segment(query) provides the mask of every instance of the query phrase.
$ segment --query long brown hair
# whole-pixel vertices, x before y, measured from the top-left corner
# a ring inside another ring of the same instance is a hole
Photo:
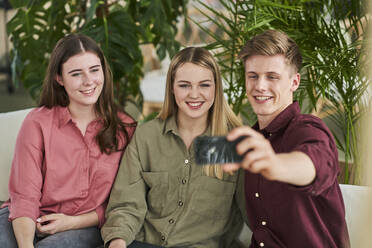
[[[172,59],[167,73],[165,99],[163,106],[158,117],[165,121],[168,117],[177,113],[178,107],[176,103],[172,89],[176,73],[179,67],[186,63],[192,63],[196,65],[201,66],[209,70],[213,73],[215,84],[215,97],[214,102],[209,111],[208,123],[211,127],[211,135],[226,135],[230,129],[242,125],[240,120],[231,109],[226,100],[223,93],[223,86],[219,68],[212,54],[206,49],[199,47],[188,47],[177,53]],[[222,178],[223,172],[220,166],[209,165],[211,166],[205,166],[205,173],[210,176],[215,176],[218,178]]]
[[[81,34],[69,34],[58,41],[52,52],[41,92],[39,106],[43,106],[50,108],[57,106],[67,107],[70,102],[65,88],[56,81],[56,76],[62,74],[62,65],[71,57],[83,52],[91,52],[98,56],[102,65],[104,76],[104,82],[102,91],[95,105],[95,110],[98,116],[102,118],[103,122],[103,126],[96,136],[96,141],[99,146],[101,151],[107,154],[124,149],[129,140],[129,136],[126,127],[136,127],[135,121],[128,123],[123,123],[117,114],[120,112],[125,113],[114,103],[113,83],[111,70],[102,51],[96,42],[88,36]],[[125,137],[125,141],[119,142],[118,135],[119,131],[123,133]]]

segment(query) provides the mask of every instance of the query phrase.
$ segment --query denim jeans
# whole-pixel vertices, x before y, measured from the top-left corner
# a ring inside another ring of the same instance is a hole
[[[99,229],[96,227],[91,227],[82,229],[72,230],[61,232],[48,236],[44,238],[37,238],[35,235],[34,242],[34,248],[63,248],[67,247],[86,248],[95,248],[103,244]],[[13,232],[12,223],[8,221],[9,211],[7,207],[0,210],[0,247],[17,248],[16,240]]]
[[[129,246],[126,247],[129,248],[163,248],[163,247],[155,245],[145,243],[137,241],[133,241]],[[101,245],[103,246],[97,247],[98,248],[102,248],[105,246]]]

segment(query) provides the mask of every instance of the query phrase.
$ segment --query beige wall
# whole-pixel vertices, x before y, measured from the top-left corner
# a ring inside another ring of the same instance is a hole
[[[365,185],[366,183],[371,189],[372,187],[372,131],[371,126],[372,128],[372,112],[370,108],[367,120],[365,123],[363,131],[363,136],[366,141],[364,144],[366,149],[362,149],[366,152],[362,154],[363,160],[362,164],[365,165],[363,172],[364,173]],[[360,237],[362,237],[358,246],[355,247],[360,248],[372,248],[372,237],[371,233],[372,227],[372,191],[369,195],[365,201],[365,206],[361,209],[364,210],[359,213],[363,218],[360,219],[364,220],[360,224],[360,228],[359,230],[361,233]],[[368,65],[372,70],[372,64]],[[372,77],[372,73],[370,76]]]
[[[5,19],[4,21],[5,12],[4,9],[0,9],[0,56],[3,56],[5,52],[5,46],[6,42],[5,41],[5,37],[8,37],[9,43],[8,41],[8,46],[9,50],[11,48],[11,44],[9,38],[6,34],[6,24],[4,23]],[[6,13],[7,21],[8,21],[12,18],[15,13],[15,10],[8,10]]]
[[[363,130],[364,144],[366,149],[362,149],[365,151],[362,155],[363,159],[363,163],[361,163],[365,165],[364,171],[365,175],[366,184],[372,187],[372,127],[372,108],[370,105],[369,111]],[[356,247],[364,248],[368,248],[372,247],[372,237],[371,233],[372,227],[372,195],[370,195],[368,199],[366,199],[365,211],[366,212],[362,213],[365,217],[363,222],[360,226],[360,230],[363,234],[363,238],[360,240],[360,244]],[[367,70],[370,74],[370,78],[372,78],[372,63],[370,63],[365,66],[367,66]],[[369,13],[372,13],[372,2],[368,0],[369,4]],[[369,30],[370,39],[372,39],[372,28],[370,25]],[[370,86],[369,92],[372,92],[372,86],[370,83],[369,88]],[[370,46],[369,51],[371,54],[372,50],[372,46]]]

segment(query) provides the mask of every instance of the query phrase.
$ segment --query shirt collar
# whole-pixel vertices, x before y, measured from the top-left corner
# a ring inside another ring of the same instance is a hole
[[[64,126],[70,121],[72,121],[72,118],[70,113],[67,107],[57,106],[56,108],[56,112],[58,117],[59,123],[59,128],[63,127]]]
[[[171,132],[179,136],[178,127],[177,128],[176,116],[174,115],[170,115],[172,116],[168,117],[164,123],[163,134],[165,134],[169,132]],[[210,136],[211,134],[211,127],[209,124],[207,128],[201,135],[206,135]]]
[[[172,115],[168,117],[164,123],[163,133],[165,134],[169,132],[172,132],[178,134],[178,130],[176,120],[175,115]]]
[[[64,126],[70,122],[74,122],[72,119],[71,113],[69,111],[67,107],[57,106],[56,109],[57,116],[59,121],[59,128],[60,128]],[[96,128],[100,128],[100,125],[97,124],[103,124],[103,118],[99,117],[98,118],[92,121],[92,122],[88,124],[91,125]]]
[[[276,132],[285,127],[286,127],[293,118],[300,113],[300,107],[298,102],[296,100],[285,109],[277,116],[274,119],[268,126],[261,130],[260,131],[264,133],[272,133]],[[253,127],[255,130],[259,130],[258,121]]]

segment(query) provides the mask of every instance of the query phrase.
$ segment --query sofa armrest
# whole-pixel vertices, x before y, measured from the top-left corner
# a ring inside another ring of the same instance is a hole
[[[351,244],[351,247],[357,247],[358,241],[363,240],[363,237],[366,237],[366,235],[370,235],[370,228],[361,228],[362,225],[365,224],[365,219],[369,211],[368,206],[368,199],[372,199],[372,191],[370,187],[344,184],[340,184],[340,186],[344,200],[346,216],[345,216],[348,228],[349,235]]]
[[[17,135],[23,121],[26,116],[31,110],[32,108],[4,113],[0,113],[0,135],[1,139],[0,150],[0,201],[6,201],[8,198],[8,185],[10,170],[12,162],[16,140]]]

